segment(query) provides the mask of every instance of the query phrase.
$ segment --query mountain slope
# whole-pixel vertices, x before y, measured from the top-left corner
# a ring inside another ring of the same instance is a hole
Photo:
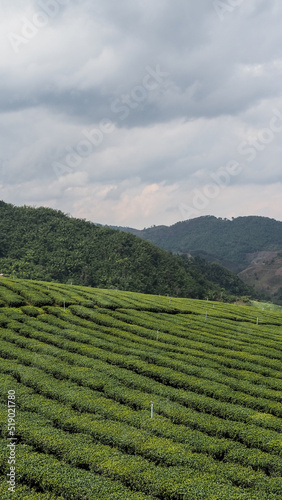
[[[218,218],[211,216],[205,216],[175,224],[169,227],[165,226],[156,226],[142,230],[138,230],[130,228],[119,228],[126,232],[130,232],[152,242],[160,247],[176,253],[200,256],[211,262],[216,262],[238,274],[245,284],[255,289],[257,293],[263,294],[265,298],[269,298],[282,305],[282,275],[280,271],[281,265],[280,258],[276,256],[282,248],[282,222],[270,218],[254,216],[246,217],[240,217],[231,220]],[[213,273],[211,268],[205,274],[209,280]],[[271,259],[277,259],[274,264]],[[219,269],[217,275],[222,274]]]
[[[90,222],[72,218],[58,211],[47,208],[17,207],[0,202],[0,272],[9,275],[13,273],[18,277],[63,282],[72,282],[77,284],[108,288],[112,287],[139,292],[202,298],[206,297],[215,298],[220,296],[222,283],[214,284],[210,282],[193,262],[171,254],[131,234],[95,225]],[[243,283],[233,276],[235,287],[239,286],[241,295],[250,292]]]
[[[255,287],[258,291],[267,293],[271,295],[273,301],[280,304],[282,303],[282,251],[278,252],[260,252],[254,256],[249,266],[239,274],[239,277],[246,283]]]
[[[270,218],[254,216],[244,217],[239,217],[231,220],[218,218],[211,216],[201,217],[177,223],[169,227],[165,226],[156,226],[142,230],[137,230],[129,228],[123,228],[124,231],[128,231],[152,242],[162,248],[175,252],[188,253],[205,256],[209,260],[215,260],[238,273],[249,266],[249,255],[261,251],[278,251],[282,249],[282,222]]]

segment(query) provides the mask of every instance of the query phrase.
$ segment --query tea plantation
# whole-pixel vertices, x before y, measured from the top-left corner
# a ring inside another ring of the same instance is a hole
[[[187,299],[174,298],[22,280],[0,277],[0,376],[1,398],[0,499],[73,500],[185,500],[203,499],[218,500],[272,500],[282,498],[282,314],[250,307]]]

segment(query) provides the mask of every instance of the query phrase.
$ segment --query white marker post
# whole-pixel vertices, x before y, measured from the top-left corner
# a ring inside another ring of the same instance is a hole
[[[158,341],[159,331],[158,329],[157,331],[157,336],[156,340]]]
[[[153,418],[153,403],[151,400],[151,418]]]
[[[206,314],[205,318],[207,321],[207,311]]]
[[[256,324],[257,326],[259,322],[259,318],[257,316],[257,320]]]

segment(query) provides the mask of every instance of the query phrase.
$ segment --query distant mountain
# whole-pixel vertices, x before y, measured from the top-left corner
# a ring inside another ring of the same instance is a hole
[[[174,255],[134,235],[67,216],[61,212],[47,208],[17,207],[0,201],[0,273],[21,278],[33,279],[77,284],[103,288],[114,288],[145,293],[200,298],[227,298],[232,295],[245,295],[251,293],[249,288],[234,274],[220,266],[216,271],[214,265],[209,265],[200,259],[190,259],[185,256]]]
[[[248,267],[249,263],[250,255],[260,251],[278,251],[282,249],[282,223],[273,219],[258,216],[240,217],[231,220],[218,218],[210,215],[201,217],[177,223],[171,226],[156,226],[142,230],[138,230],[130,228],[118,228],[132,233],[159,246],[161,248],[177,253],[188,253],[194,255],[201,255],[211,261],[216,261],[237,272],[239,272]]]
[[[141,230],[137,230],[130,228],[118,228],[132,233],[153,243],[161,248],[177,253],[201,256],[211,262],[217,262],[235,272],[248,284],[253,285],[256,289],[270,294],[277,293],[280,287],[282,296],[282,274],[279,270],[282,264],[279,258],[275,265],[262,266],[261,261],[272,260],[282,248],[282,222],[269,218],[256,216],[240,217],[231,220],[219,218],[212,216],[204,216],[197,218],[177,223],[171,226],[156,226]],[[257,265],[264,268],[265,272],[261,269],[256,269]]]

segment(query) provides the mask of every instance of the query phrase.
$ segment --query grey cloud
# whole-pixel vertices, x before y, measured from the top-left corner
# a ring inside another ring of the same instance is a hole
[[[14,185],[30,186],[30,199],[47,203],[56,202],[56,207],[70,211],[71,195],[67,188],[77,182],[78,188],[75,192],[74,207],[83,205],[83,191],[101,184],[105,186],[104,203],[120,203],[124,193],[155,182],[165,190],[176,183],[194,188],[204,185],[213,173],[233,159],[244,163],[245,167],[240,176],[233,177],[230,185],[273,184],[281,181],[280,167],[281,143],[279,135],[257,155],[255,161],[249,162],[237,152],[239,144],[269,125],[273,107],[282,110],[281,80],[282,66],[282,34],[281,30],[282,4],[277,0],[248,0],[227,14],[221,23],[211,3],[204,0],[141,0],[106,0],[71,0],[60,6],[56,15],[15,54],[8,39],[9,29],[21,34],[23,14],[32,20],[42,3],[27,1],[23,12],[22,2],[4,3],[2,21],[8,28],[0,48],[0,149],[1,185],[7,186],[8,197],[12,196]],[[114,132],[103,136],[101,143],[70,172],[58,180],[52,167],[54,161],[66,163],[67,147],[76,150],[86,128],[100,130],[101,121],[106,118],[115,124]],[[148,69],[168,73],[161,81],[147,78]],[[55,197],[41,189],[42,183],[57,187]],[[165,222],[166,207],[161,207]]]

